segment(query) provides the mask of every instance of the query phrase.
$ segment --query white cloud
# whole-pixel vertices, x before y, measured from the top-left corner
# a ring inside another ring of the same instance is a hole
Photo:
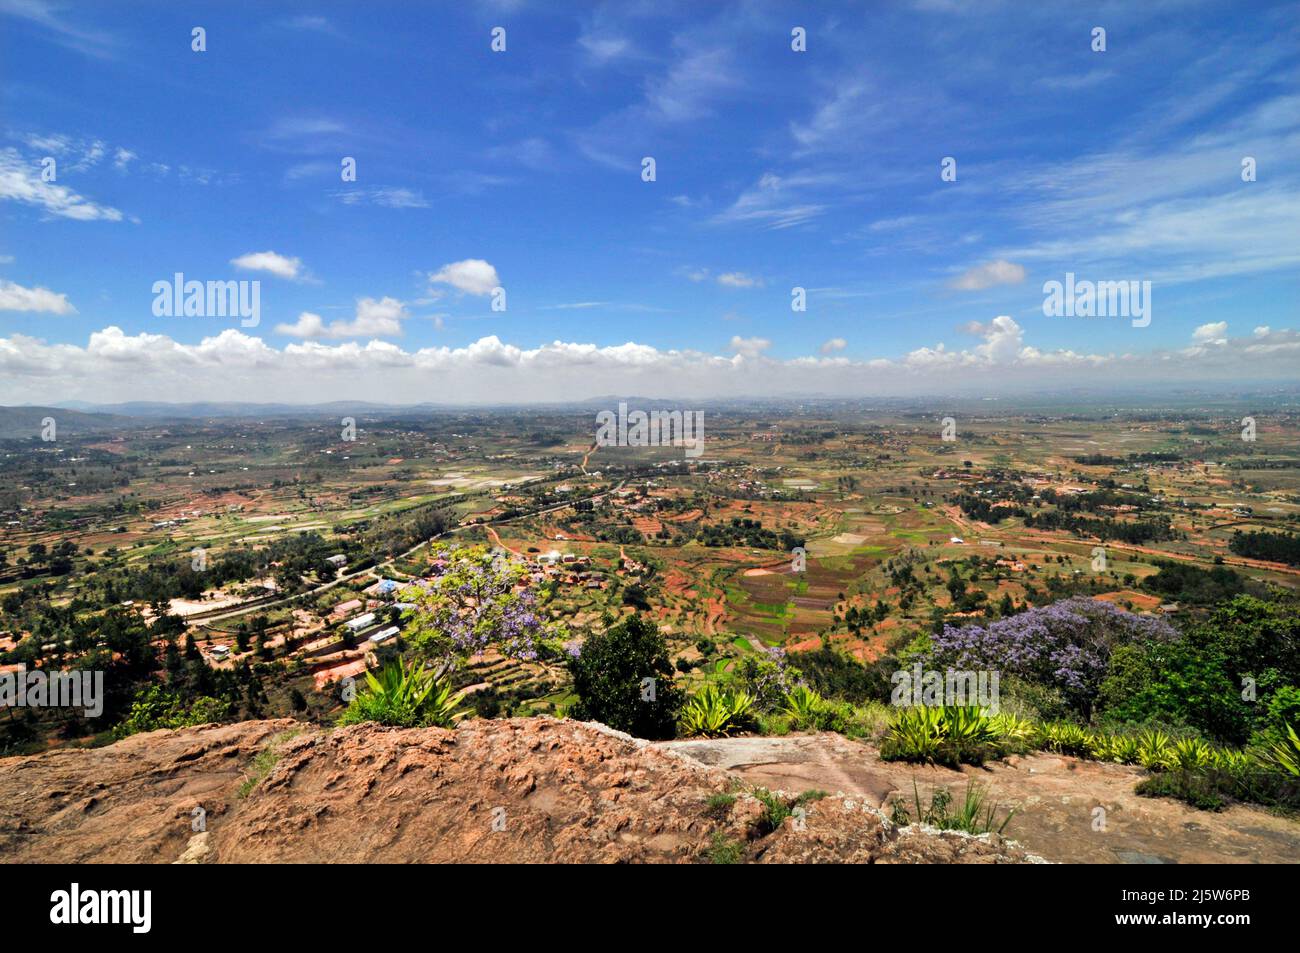
[[[772,341],[759,337],[743,338],[739,336],[732,336],[730,343],[730,348],[742,357],[753,358],[758,357],[771,346]]]
[[[302,263],[299,258],[283,256],[273,251],[247,253],[231,260],[231,264],[243,270],[266,272],[282,278],[296,280],[303,275]]]
[[[275,332],[279,334],[307,339],[318,339],[326,336],[326,329],[322,318],[317,314],[310,312],[302,312],[293,324],[282,323],[275,326]]]
[[[490,263],[481,259],[467,259],[445,265],[438,272],[430,274],[429,279],[431,283],[448,284],[465,293],[476,295],[486,295],[502,285],[497,272]]]
[[[814,184],[809,177],[782,177],[772,173],[764,173],[755,186],[741,193],[730,207],[711,219],[716,225],[756,223],[771,229],[782,229],[802,224],[822,214],[827,209],[825,205],[806,201],[801,197],[805,187]]]
[[[342,37],[341,33],[327,18],[316,15],[299,15],[281,21],[281,25],[289,29],[307,32],[313,32],[335,37]]]
[[[963,291],[982,290],[996,285],[1021,283],[1025,280],[1026,272],[1025,267],[1005,260],[999,259],[969,269],[951,281],[949,286],[954,289]]]
[[[248,401],[277,400],[304,403],[351,399],[414,403],[436,398],[454,404],[573,400],[611,393],[634,393],[667,398],[817,394],[836,395],[1042,392],[1063,388],[1112,388],[1130,382],[1253,381],[1292,379],[1300,356],[1300,332],[1283,329],[1229,339],[1223,345],[1116,355],[1041,350],[1025,343],[1023,328],[1002,315],[984,325],[981,344],[969,349],[920,348],[899,357],[850,360],[837,354],[777,360],[765,355],[769,341],[736,337],[731,343],[732,356],[654,347],[633,342],[611,345],[558,341],[526,349],[490,335],[460,347],[429,347],[409,352],[388,341],[294,342],[278,350],[234,327],[190,345],[161,334],[128,334],[113,326],[92,334],[87,345],[55,344],[16,334],[0,339],[0,404],[76,399],[100,401],[227,399],[232,391]],[[395,313],[391,299],[362,299],[355,324]],[[314,320],[298,318],[305,331],[321,328]]]
[[[404,303],[396,299],[386,296],[380,299],[368,298],[358,299],[354,318],[349,321],[332,321],[327,326],[319,315],[311,312],[302,312],[294,324],[278,324],[275,329],[276,333],[311,340],[327,338],[335,339],[369,337],[402,336],[402,321],[408,317]]]
[[[93,140],[84,147],[81,154],[71,167],[72,171],[86,171],[98,165],[106,154],[106,144],[101,140]]]
[[[1221,344],[1226,343],[1226,333],[1228,325],[1226,321],[1208,323],[1198,326],[1194,331],[1192,337],[1194,342],[1202,344],[1210,343]]]
[[[691,50],[669,68],[666,74],[646,83],[644,89],[647,107],[653,119],[670,122],[679,122],[695,119],[709,114],[713,101],[724,91],[740,86],[739,75],[732,60],[731,50],[724,48]]]
[[[55,42],[89,56],[109,60],[118,54],[119,42],[114,35],[84,27],[78,24],[85,19],[80,16],[65,18],[60,4],[51,3],[46,0],[5,0],[0,5],[0,13],[25,19],[47,30]],[[73,20],[79,21],[75,26]]]
[[[603,63],[625,56],[631,49],[631,43],[623,36],[582,34],[577,41],[591,59],[599,63]]]
[[[54,292],[42,287],[26,288],[10,281],[0,281],[0,311],[16,311],[49,313],[63,315],[77,313],[76,309],[68,302],[66,294]]]
[[[728,287],[737,288],[750,288],[762,286],[762,280],[741,272],[731,272],[722,274],[717,277],[718,284]]]
[[[109,221],[121,221],[124,215],[113,207],[99,205],[85,198],[73,190],[57,183],[41,181],[40,164],[22,159],[16,149],[8,148],[0,151],[0,200],[12,200],[39,207],[49,214],[80,221],[104,220]]]
[[[847,341],[843,338],[838,337],[829,339],[822,344],[819,349],[820,353],[824,355],[828,355],[845,349],[847,345]]]

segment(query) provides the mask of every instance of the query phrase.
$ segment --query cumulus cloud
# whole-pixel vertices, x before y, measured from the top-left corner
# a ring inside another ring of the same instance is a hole
[[[353,320],[337,320],[326,324],[319,315],[311,312],[302,312],[294,324],[278,324],[274,330],[279,334],[311,340],[368,337],[402,336],[402,322],[407,316],[404,302],[387,296],[380,299],[364,298],[358,300]]]
[[[972,267],[955,278],[948,284],[951,288],[961,291],[981,290],[998,285],[1022,283],[1025,279],[1026,273],[1025,267],[1002,259]]]
[[[310,312],[302,312],[295,323],[280,323],[275,328],[275,332],[283,335],[308,339],[314,339],[326,337],[326,327],[320,315]]]
[[[759,337],[744,338],[739,336],[732,336],[730,343],[730,348],[743,357],[758,357],[771,346],[771,340]]]
[[[72,306],[65,293],[57,293],[43,287],[27,288],[10,281],[0,281],[0,311],[42,312],[63,315],[77,313],[76,308]]]
[[[231,265],[244,270],[265,272],[285,279],[296,280],[303,274],[302,262],[299,258],[283,256],[273,251],[247,253],[231,260]]]
[[[482,259],[468,259],[444,265],[438,272],[429,275],[430,284],[448,284],[460,291],[474,295],[486,295],[492,293],[493,289],[501,286],[501,282],[494,266]]]
[[[91,334],[87,345],[52,344],[20,334],[0,338],[0,404],[77,399],[101,401],[227,399],[233,391],[246,400],[308,403],[348,399],[417,402],[486,403],[577,400],[610,393],[634,393],[663,398],[822,395],[830,396],[1042,392],[1064,388],[1120,388],[1141,383],[1291,379],[1300,356],[1300,332],[1279,329],[1226,340],[1223,345],[1119,354],[1080,353],[1066,349],[1042,350],[1026,342],[1024,329],[1004,315],[985,324],[977,346],[952,350],[941,344],[893,357],[852,360],[839,354],[777,359],[768,356],[766,339],[736,337],[731,343],[732,356],[656,347],[632,342],[612,345],[558,341],[526,348],[490,335],[459,347],[428,347],[411,351],[384,340],[326,342],[341,326],[394,313],[392,299],[362,299],[356,321],[326,324],[316,316],[299,318],[300,329],[318,334],[277,349],[233,326],[194,345],[158,333],[127,334],[115,326]]]
[[[1226,342],[1226,333],[1228,325],[1226,321],[1202,324],[1194,330],[1192,337],[1194,342],[1202,344],[1209,343],[1221,344]]]
[[[845,338],[836,337],[825,341],[819,348],[820,354],[827,355],[843,350],[847,345]]]

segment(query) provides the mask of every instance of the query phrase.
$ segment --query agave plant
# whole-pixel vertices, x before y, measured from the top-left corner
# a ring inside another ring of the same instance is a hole
[[[1221,771],[1233,773],[1238,773],[1250,768],[1252,760],[1245,751],[1234,749],[1212,749],[1210,765]]]
[[[927,762],[934,761],[945,739],[945,726],[942,708],[918,706],[897,709],[891,717],[881,749],[882,758]]]
[[[995,736],[994,745],[1004,753],[1016,753],[1026,751],[1034,747],[1037,742],[1038,728],[1032,721],[1009,713],[1000,713],[989,718],[989,725]]]
[[[1165,733],[1157,729],[1148,729],[1140,734],[1138,738],[1138,762],[1144,767],[1150,770],[1161,770],[1175,765],[1170,737]]]
[[[1087,732],[1085,737],[1084,746],[1087,757],[1098,761],[1110,761],[1113,749],[1111,737],[1104,732]]]
[[[1267,748],[1264,757],[1264,761],[1268,766],[1277,768],[1293,776],[1300,776],[1300,739],[1294,727],[1288,724],[1286,728],[1286,735],[1283,740],[1272,744]]]
[[[1046,749],[1064,754],[1083,756],[1088,753],[1089,733],[1079,726],[1066,722],[1055,722],[1044,725],[1041,730],[1043,745]]]
[[[458,708],[464,697],[463,691],[453,694],[449,674],[437,674],[424,668],[419,661],[403,662],[399,660],[388,664],[377,674],[367,671],[366,685],[340,717],[340,725],[371,721],[398,727],[433,726],[451,728],[468,713]]]
[[[790,718],[791,726],[797,730],[818,729],[829,706],[820,694],[803,684],[798,684],[786,696],[782,711]]]
[[[1111,738],[1110,760],[1123,764],[1135,764],[1139,759],[1139,744],[1138,739],[1130,735],[1116,735]]]
[[[993,724],[980,706],[949,706],[941,709],[945,737],[952,742],[963,746],[983,744],[990,744],[997,740],[997,733]]]
[[[1212,747],[1201,738],[1182,738],[1172,748],[1172,758],[1174,766],[1184,769],[1193,770],[1205,768],[1212,763],[1214,753]]]
[[[754,696],[744,691],[727,692],[712,684],[708,684],[689,700],[683,708],[679,722],[679,732],[688,736],[716,737],[728,735],[745,727],[747,716],[755,701]]]

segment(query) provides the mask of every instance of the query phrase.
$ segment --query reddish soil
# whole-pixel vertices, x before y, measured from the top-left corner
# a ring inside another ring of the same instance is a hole
[[[60,751],[0,760],[0,860],[11,863],[424,863],[455,862],[528,863],[707,862],[715,834],[731,840],[748,862],[1023,863],[1033,858],[998,839],[897,829],[860,798],[826,797],[764,836],[757,824],[765,808],[746,790],[716,812],[708,810],[708,798],[728,790],[733,776],[691,758],[591,724],[534,718],[466,721],[458,729],[390,729],[367,725],[323,731],[288,719],[152,732],[97,749]],[[204,810],[204,831],[193,831],[196,807]]]

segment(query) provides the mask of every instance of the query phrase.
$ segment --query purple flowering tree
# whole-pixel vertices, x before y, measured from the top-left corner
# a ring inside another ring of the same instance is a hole
[[[411,586],[403,592],[403,598],[414,603],[405,632],[406,639],[425,654],[449,662],[481,654],[492,644],[507,656],[523,660],[537,659],[539,640],[554,635],[542,621],[533,591],[516,588],[526,569],[518,563],[489,553],[482,546],[457,549],[444,548],[436,554],[434,575],[426,584]]]
[[[921,659],[928,667],[966,671],[999,671],[1002,677],[1013,676],[1060,690],[1068,702],[1085,715],[1089,714],[1099,686],[1105,676],[1112,651],[1119,646],[1156,640],[1171,641],[1180,637],[1177,631],[1161,618],[1131,614],[1106,601],[1075,597],[979,626],[945,626],[942,633],[932,636],[929,652]]]

